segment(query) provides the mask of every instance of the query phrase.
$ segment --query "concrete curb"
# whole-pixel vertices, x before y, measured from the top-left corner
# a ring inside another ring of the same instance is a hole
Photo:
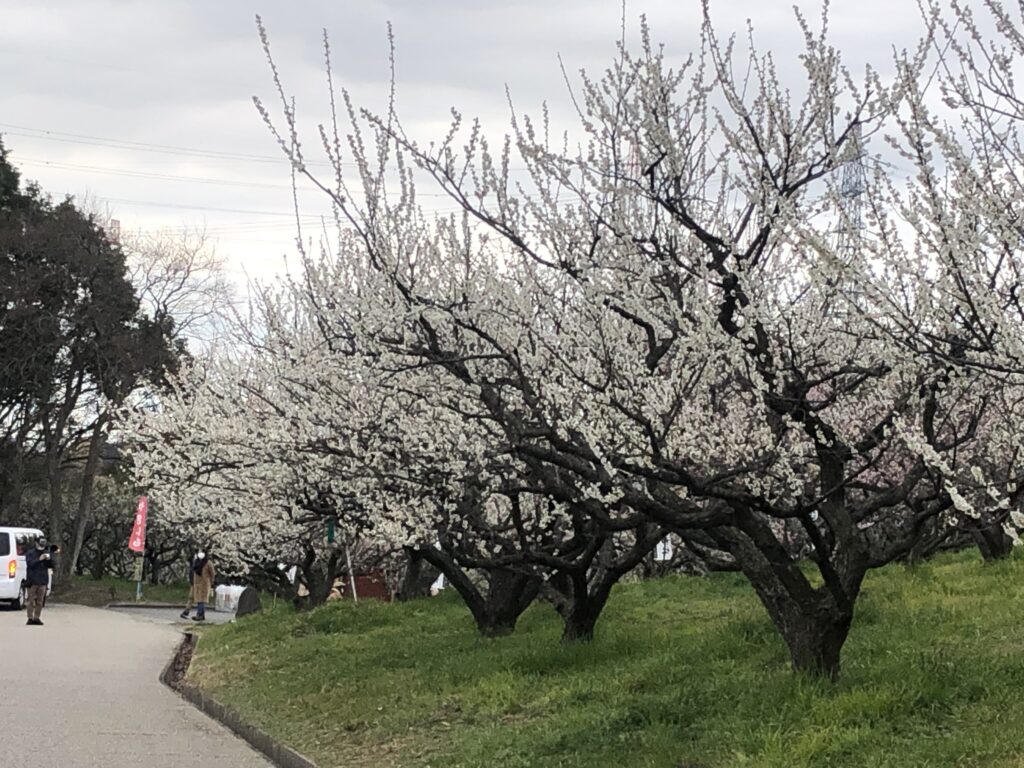
[[[103,606],[108,609],[116,608],[117,609],[135,608],[142,609],[179,609],[184,610],[187,604],[181,603],[143,602],[113,602]]]
[[[183,666],[182,657],[187,654],[189,660],[197,642],[196,635],[186,632],[174,655],[168,662],[160,676],[160,681],[208,716],[222,724],[265,756],[279,768],[318,768],[315,763],[288,747],[276,741],[262,730],[244,721],[239,714],[221,704],[195,686],[185,683],[180,679],[175,679],[176,670]],[[181,669],[182,678],[186,669]]]

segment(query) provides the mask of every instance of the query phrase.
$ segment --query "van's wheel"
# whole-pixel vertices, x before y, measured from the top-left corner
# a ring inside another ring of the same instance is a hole
[[[17,598],[12,603],[13,608],[19,611],[24,610],[27,604],[27,586],[23,583],[20,588]]]

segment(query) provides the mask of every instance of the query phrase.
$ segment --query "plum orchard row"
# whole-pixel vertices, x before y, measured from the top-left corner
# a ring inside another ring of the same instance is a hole
[[[1024,184],[1019,128],[1024,111],[1009,74],[1024,61],[1020,21],[992,0],[1000,37],[987,40],[968,14],[928,4],[921,46],[895,55],[887,79],[871,68],[856,82],[822,32],[801,17],[803,80],[782,83],[773,58],[718,40],[706,12],[700,45],[687,61],[668,62],[644,25],[638,50],[621,49],[599,79],[582,72],[571,93],[580,121],[561,139],[544,112],[538,121],[515,111],[508,136],[497,143],[455,111],[449,133],[425,145],[405,133],[394,105],[383,115],[360,109],[329,80],[332,119],[320,128],[321,148],[337,172],[324,179],[308,168],[295,108],[271,59],[282,115],[256,104],[295,169],[334,200],[338,229],[318,252],[305,252],[293,284],[259,292],[243,330],[246,343],[187,371],[157,413],[128,416],[138,476],[182,527],[217,538],[220,557],[259,562],[324,562],[337,573],[343,547],[323,544],[323,519],[337,517],[340,540],[404,552],[444,570],[488,635],[512,631],[519,613],[543,592],[564,617],[566,639],[590,638],[612,586],[671,531],[693,553],[732,564],[748,578],[790,651],[794,667],[835,677],[865,572],[957,532],[976,532],[991,555],[1014,539],[1022,484],[1024,310],[1020,304]],[[859,247],[837,255],[835,231],[852,225],[841,220],[841,170],[860,136],[912,171],[905,178],[874,162],[864,182],[864,226]],[[449,195],[457,213],[432,214],[417,203],[423,186]]]

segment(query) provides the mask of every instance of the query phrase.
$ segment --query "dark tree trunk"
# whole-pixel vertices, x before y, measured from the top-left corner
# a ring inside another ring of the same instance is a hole
[[[63,576],[68,575],[74,571],[81,553],[86,531],[90,522],[96,477],[99,471],[102,449],[105,438],[106,416],[100,416],[97,420],[90,437],[89,450],[83,473],[78,505],[71,535],[70,550],[60,560],[60,569]]]
[[[825,588],[814,589],[811,595],[794,594],[778,590],[778,582],[752,579],[751,583],[788,649],[793,669],[834,680],[839,679],[841,651],[847,638],[853,617],[852,602],[847,610],[839,607]]]
[[[307,574],[306,585],[308,593],[305,597],[306,599],[301,602],[301,608],[305,610],[310,610],[325,604],[331,592],[331,582],[325,577],[318,573]]]
[[[972,529],[971,534],[975,541],[983,558],[986,563],[993,562],[1006,558],[1011,554],[1013,547],[1013,541],[1004,531],[1002,524],[996,523],[988,525],[981,525]]]
[[[825,610],[797,617],[772,617],[789,650],[793,669],[834,680],[839,678],[841,651],[847,638],[852,621],[852,615]]]
[[[562,640],[566,642],[589,641],[593,639],[597,621],[607,601],[608,593],[601,595],[592,595],[582,600],[574,601],[572,608],[563,618],[564,623],[563,628]]]
[[[814,588],[782,545],[773,546],[774,537],[767,525],[752,517],[740,518],[743,529],[716,529],[716,536],[737,560],[765,608],[787,647],[793,669],[836,681],[840,674],[841,651],[851,627],[854,606],[866,568],[850,556],[845,556],[819,541],[815,543],[820,557],[825,559],[819,563],[826,584]]]
[[[398,601],[406,601],[430,596],[430,587],[436,580],[441,571],[425,560],[420,552],[407,546],[404,550],[406,561],[405,570],[396,597]]]
[[[179,546],[162,543],[158,537],[152,537],[145,550],[146,561],[148,568],[148,579],[151,584],[156,585],[161,583],[161,579],[167,570],[182,559],[182,553]]]
[[[480,610],[473,612],[480,633],[488,637],[497,637],[510,634],[514,631],[518,618],[535,599],[540,589],[541,581],[539,577],[509,570],[497,569],[487,575],[489,587]]]
[[[550,578],[544,588],[545,597],[551,602],[563,620],[562,640],[568,642],[585,642],[593,639],[597,621],[606,605],[613,588],[621,578],[639,565],[665,536],[665,530],[658,526],[646,525],[634,531],[635,539],[628,548],[623,549],[621,541],[617,545],[615,540],[603,534],[592,536],[585,547],[573,557],[572,561],[563,563]]]
[[[541,580],[539,576],[506,568],[483,569],[487,586],[486,593],[482,593],[478,586],[450,554],[434,548],[419,550],[420,556],[440,571],[459,594],[469,609],[481,634],[487,637],[498,637],[511,634],[514,630],[519,617],[536,598],[541,588]]]
[[[544,596],[551,603],[563,621],[562,640],[566,642],[589,641],[593,639],[596,624],[607,602],[614,584],[618,581],[619,575],[605,570],[593,585],[589,584],[586,572],[573,574],[560,572],[551,577],[545,586]]]
[[[93,579],[100,580],[106,574],[107,554],[102,546],[97,546],[97,550],[91,562],[89,569]]]
[[[294,603],[297,610],[311,610],[326,603],[330,595],[339,574],[341,559],[341,553],[334,551],[325,559],[319,558],[314,550],[310,549],[299,567],[307,590],[307,595],[300,597],[296,596]]]
[[[941,525],[935,519],[921,526],[919,534],[906,555],[906,563],[912,567],[929,558],[942,548],[945,542],[955,534],[955,529],[949,526]]]
[[[49,504],[49,530],[47,534],[50,541],[64,547],[63,505],[62,495],[63,475],[62,456],[59,448],[52,448],[47,451],[46,462],[48,478]],[[52,571],[54,584],[58,586],[63,580],[62,557],[57,559],[56,568]]]

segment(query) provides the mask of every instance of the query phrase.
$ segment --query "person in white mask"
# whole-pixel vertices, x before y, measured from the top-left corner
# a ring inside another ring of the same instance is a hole
[[[196,615],[192,620],[199,621],[205,621],[205,606],[213,586],[215,571],[212,563],[207,553],[199,551],[190,565],[189,576],[191,587],[186,609],[181,613],[181,618],[186,619],[190,618],[190,610],[194,604],[196,608]]]

